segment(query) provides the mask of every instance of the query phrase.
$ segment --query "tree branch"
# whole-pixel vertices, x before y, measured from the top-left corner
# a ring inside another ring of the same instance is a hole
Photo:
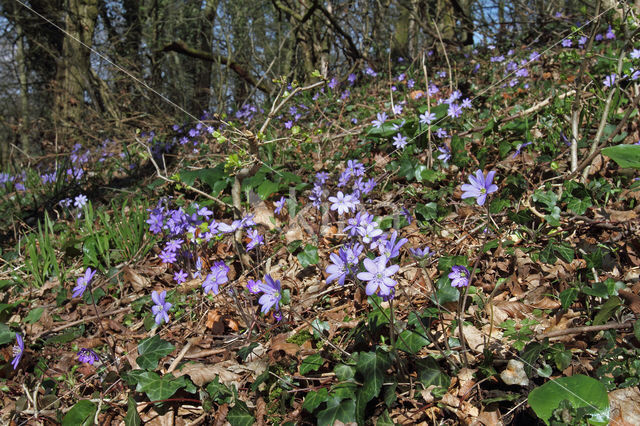
[[[196,49],[189,46],[182,40],[176,40],[160,49],[159,52],[167,52],[172,51],[186,55],[195,58],[211,62],[219,62],[229,67],[243,80],[267,94],[271,93],[272,89],[269,85],[264,82],[257,81],[243,65],[228,59],[224,56]]]

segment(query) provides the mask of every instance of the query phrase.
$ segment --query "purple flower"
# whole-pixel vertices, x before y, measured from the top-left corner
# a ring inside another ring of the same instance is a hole
[[[358,228],[358,231],[362,238],[362,240],[365,244],[369,244],[376,238],[382,235],[383,231],[378,228],[378,224],[376,222],[372,222]]]
[[[275,280],[267,273],[264,278],[264,283],[260,282],[258,286],[263,293],[258,302],[261,306],[261,313],[267,313],[274,306],[276,311],[279,311],[279,302],[281,299],[281,284],[279,280]]]
[[[313,189],[310,196],[309,195],[309,200],[312,201],[312,205],[316,207],[320,207],[322,201],[323,195],[322,187],[321,186],[316,184]]]
[[[73,298],[80,297],[85,293],[86,288],[95,274],[97,272],[88,267],[85,272],[84,276],[82,276],[77,279],[77,285],[74,287],[72,295]]]
[[[258,280],[256,281],[249,279],[247,283],[247,288],[251,294],[258,294],[260,291],[260,285],[263,284],[262,281]]]
[[[182,270],[179,271],[174,273],[174,280],[178,283],[176,284],[180,284],[186,281],[187,277],[188,276],[186,272],[182,272],[184,271]]]
[[[605,38],[611,40],[616,38],[615,33],[611,26],[609,26],[607,31],[605,35]]]
[[[165,251],[170,252],[174,252],[178,251],[181,247],[183,240],[179,239],[171,239],[165,246]]]
[[[633,49],[631,53],[630,52],[630,57],[633,59],[640,59],[640,49]]]
[[[176,252],[172,251],[169,251],[165,249],[158,256],[162,261],[163,263],[172,264],[177,261],[177,256]]]
[[[352,73],[350,73],[347,79],[351,85],[353,85],[357,79],[357,78],[356,74]]]
[[[408,141],[407,137],[403,135],[399,132],[393,139],[393,144],[397,149],[401,149],[405,147],[407,145]]]
[[[409,79],[407,82],[407,86],[410,90],[411,89],[414,87],[415,83],[416,82],[412,79]]]
[[[274,211],[275,214],[280,214],[285,204],[286,200],[286,199],[283,195],[279,200],[275,202],[275,207],[276,207]]]
[[[422,124],[426,125],[430,125],[436,118],[436,117],[435,113],[427,112],[425,112],[425,113],[419,116],[420,122]]]
[[[532,142],[525,142],[527,143],[519,144],[517,145],[516,150],[512,157],[512,158],[516,158],[521,152],[522,148],[532,144]]]
[[[601,41],[603,40],[603,36],[602,34],[598,34],[595,36],[595,40],[597,41]]]
[[[359,234],[358,229],[360,227],[365,226],[373,221],[373,216],[365,211],[360,211],[354,217],[347,219],[347,225],[344,229],[344,232],[348,232],[350,236],[354,237]]]
[[[209,216],[213,215],[213,211],[210,210],[206,207],[202,207],[197,210],[197,214],[204,217],[208,219]]]
[[[588,37],[583,35],[583,37],[582,35],[578,41],[578,45],[581,47],[583,47],[586,43],[588,41]]]
[[[259,234],[257,230],[251,229],[247,231],[247,233],[248,237],[252,240],[247,244],[247,251],[249,251],[259,245],[263,245],[264,243],[264,237],[263,237]]]
[[[87,363],[91,365],[95,362],[100,360],[99,356],[92,350],[90,349],[82,348],[77,352],[78,360],[83,363]]]
[[[347,163],[346,171],[351,175],[356,176],[363,176],[365,172],[365,168],[364,165],[357,160],[348,160]]]
[[[14,370],[16,370],[19,363],[23,355],[24,351],[24,342],[22,336],[18,333],[17,332],[15,336],[16,338],[16,345],[14,345],[13,350],[12,352],[14,357],[11,363],[12,365]]]
[[[372,125],[376,128],[380,128],[388,118],[385,112],[380,112],[382,113],[377,113],[377,117],[376,119],[372,121]]]
[[[328,84],[328,87],[333,90],[338,86],[338,81],[335,77],[333,78],[332,78]]]
[[[463,287],[469,285],[469,281],[470,273],[466,267],[458,265],[452,266],[452,272],[447,275],[451,280],[451,285],[454,287]]]
[[[497,191],[498,189],[497,185],[491,183],[496,173],[495,171],[488,172],[486,178],[481,170],[477,170],[475,174],[469,177],[470,184],[463,184],[460,188],[464,191],[462,195],[462,199],[471,198],[476,198],[476,202],[480,206],[484,205],[487,195]]]
[[[325,184],[329,177],[329,174],[326,172],[317,172],[315,176],[318,184],[323,185]]]
[[[472,108],[472,103],[470,99],[468,98],[466,98],[462,101],[461,106],[461,107],[467,109]],[[526,72],[526,69],[525,70]]]
[[[339,190],[336,197],[329,197],[328,200],[332,202],[330,209],[333,210],[337,210],[339,215],[343,214],[355,209],[356,204],[360,204],[358,200],[353,198],[350,194],[345,195]]]
[[[435,135],[439,138],[444,138],[448,137],[448,134],[446,130],[439,127],[435,133]]]
[[[82,194],[79,195],[74,198],[74,200],[73,205],[78,208],[81,208],[85,206],[88,200],[86,196]]]
[[[205,278],[202,284],[205,294],[211,292],[214,294],[219,294],[219,285],[223,284],[229,281],[227,275],[230,269],[224,262],[218,261],[210,268],[211,272]]]
[[[423,258],[431,256],[431,254],[430,247],[426,246],[425,247],[424,249],[416,248],[410,248],[409,250],[413,256],[419,259],[423,259]]]
[[[403,110],[403,109],[402,105],[398,104],[394,104],[392,108],[392,113],[395,115],[401,115]]]
[[[609,75],[605,77],[605,78],[603,81],[603,85],[608,88],[613,86],[614,85],[616,80],[617,74],[613,73]]]
[[[561,44],[562,44],[563,47],[570,47],[572,46],[572,42],[571,40],[567,38],[568,39],[564,39]]]
[[[452,102],[449,106],[448,111],[448,116],[452,118],[456,118],[460,116],[462,112],[462,108],[457,104]]]
[[[155,317],[155,324],[160,325],[164,322],[169,323],[169,317],[168,312],[172,305],[171,303],[165,301],[166,291],[159,293],[157,291],[153,291],[151,296],[153,301],[155,304],[152,308],[152,313]]]
[[[289,120],[285,122],[284,125],[286,129],[291,129],[293,125],[293,121],[291,120]]]
[[[446,166],[448,164],[446,163],[450,160],[451,156],[451,152],[448,146],[444,145],[437,148],[440,153],[441,153],[437,158],[442,161]]]
[[[327,284],[328,284],[337,279],[339,284],[343,286],[346,278],[349,271],[348,264],[346,260],[346,253],[340,248],[339,254],[331,253],[330,258],[333,263],[329,265],[326,269],[326,271],[329,275],[326,280]]]
[[[391,239],[387,241],[384,247],[378,247],[380,254],[388,258],[388,259],[392,259],[400,255],[400,249],[404,244],[408,242],[408,239],[402,238],[396,242],[397,236],[397,231],[394,231],[391,237]]]
[[[391,265],[387,267],[387,258],[384,256],[380,256],[373,260],[366,258],[364,260],[364,266],[367,272],[361,272],[357,274],[358,279],[368,282],[366,286],[366,294],[370,296],[376,293],[380,296],[389,296],[397,283],[397,282],[390,277],[399,270],[399,265]]]

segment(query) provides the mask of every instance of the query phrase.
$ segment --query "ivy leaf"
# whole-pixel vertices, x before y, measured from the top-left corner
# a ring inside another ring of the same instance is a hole
[[[305,375],[311,371],[316,371],[323,366],[324,360],[319,354],[314,354],[305,358],[302,362],[299,369],[301,375]]]
[[[431,342],[421,334],[410,330],[405,330],[398,336],[397,343],[397,348],[406,352],[410,354],[415,354],[421,350],[425,346]]]
[[[317,391],[310,391],[305,397],[302,407],[304,409],[310,413],[313,413],[318,406],[329,399],[329,395],[326,388],[322,388]]]
[[[317,418],[318,422],[318,426],[333,426],[335,422],[339,420],[343,423],[355,422],[355,400],[349,399],[342,401],[338,398],[331,398],[327,404],[327,408],[319,413]]]
[[[142,340],[138,346],[138,351],[140,355],[136,360],[140,368],[147,370],[155,370],[157,367],[159,359],[171,353],[176,348],[172,344],[161,339],[158,335],[154,335],[153,337]]]
[[[373,398],[378,396],[384,380],[384,374],[390,363],[388,355],[379,349],[375,352],[361,352],[359,355],[356,366],[357,371],[364,377],[363,385],[360,391],[367,402]]]
[[[251,426],[255,423],[255,419],[244,402],[240,400],[236,400],[234,407],[230,410],[227,416],[226,420],[233,426]]]
[[[431,356],[423,359],[417,360],[418,378],[425,388],[433,385],[447,388],[450,382],[450,378],[440,370],[440,368],[435,360]]]
[[[579,292],[580,291],[576,288],[572,288],[574,287],[568,289],[561,292],[559,296],[561,303],[563,311],[564,310],[568,309],[568,308],[577,298]]]
[[[307,244],[304,250],[297,255],[297,257],[302,267],[305,268],[309,266],[317,264],[319,260],[318,252],[316,247],[310,244]]]
[[[177,379],[170,374],[160,376],[154,372],[145,371],[145,372],[139,375],[136,390],[138,392],[145,392],[148,398],[152,401],[157,401],[164,400],[172,396],[178,389],[186,386],[186,382],[183,375]]]
[[[141,419],[137,411],[137,406],[135,402],[130,395],[128,398],[128,404],[127,411],[124,422],[125,422],[125,426],[139,426],[142,424]]]
[[[338,364],[334,369],[334,373],[335,373],[337,378],[341,381],[345,381],[351,379],[355,376],[355,368],[351,366],[344,364]]]
[[[97,407],[94,403],[88,400],[80,400],[67,413],[62,420],[62,426],[76,426],[80,425],[85,426],[89,426],[94,424],[94,418]]]

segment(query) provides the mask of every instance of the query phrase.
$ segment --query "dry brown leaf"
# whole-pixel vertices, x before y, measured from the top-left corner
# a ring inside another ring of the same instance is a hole
[[[609,392],[610,412],[610,424],[618,426],[625,426],[640,425],[640,391],[638,387],[633,387],[629,388],[619,389]]]
[[[515,318],[524,319],[532,310],[530,307],[519,301],[498,300],[493,302],[495,322],[500,323],[509,318],[503,318],[505,313],[510,318]],[[487,304],[486,311],[489,316],[490,314],[491,304]]]
[[[122,269],[123,275],[123,279],[125,283],[131,285],[131,286],[135,292],[140,292],[146,288],[150,287],[151,283],[149,279],[142,275],[137,272],[129,266],[125,265]]]
[[[200,363],[189,363],[182,367],[182,369],[174,371],[174,375],[177,377],[184,375],[188,375],[196,386],[203,386],[211,382],[217,377],[219,377],[220,382],[228,386],[234,385],[239,389],[241,386],[241,375],[233,371],[232,367],[238,363],[234,360],[228,360],[208,365]]]
[[[212,310],[207,313],[207,319],[205,324],[207,328],[211,330],[212,334],[221,335],[224,331],[224,325],[221,314],[216,310]]]
[[[279,334],[272,339],[271,347],[269,352],[271,356],[277,355],[276,352],[281,351],[290,356],[295,357],[300,350],[301,350],[300,346],[294,343],[290,343],[286,341],[288,335],[284,334]]]
[[[261,200],[253,209],[254,218],[253,219],[256,224],[264,226],[270,230],[272,230],[280,226],[280,222],[274,215],[273,209],[269,208],[265,202]]]
[[[547,309],[557,309],[561,307],[562,306],[560,301],[558,300],[552,299],[548,297],[544,297],[535,303],[536,304],[529,305],[534,308],[546,310]]]
[[[479,414],[477,418],[473,419],[469,424],[471,426],[502,426],[503,424],[501,420],[501,414],[497,411],[484,411]]]

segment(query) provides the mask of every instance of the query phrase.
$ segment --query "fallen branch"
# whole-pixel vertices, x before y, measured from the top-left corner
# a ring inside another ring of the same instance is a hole
[[[563,330],[554,331],[536,336],[537,340],[543,340],[543,339],[570,335],[586,333],[614,329],[620,329],[629,328],[633,327],[634,323],[632,322],[626,322],[624,323],[610,323],[602,325],[586,326],[571,328]]]

